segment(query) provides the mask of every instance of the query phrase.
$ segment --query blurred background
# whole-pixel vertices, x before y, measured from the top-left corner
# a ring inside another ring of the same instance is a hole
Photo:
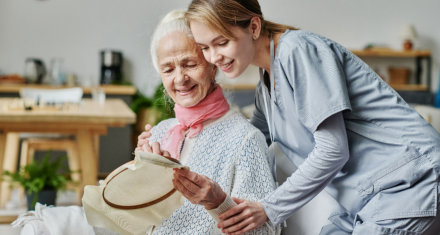
[[[145,95],[152,95],[160,80],[153,68],[149,55],[149,42],[154,28],[160,18],[173,8],[184,8],[189,4],[190,0],[168,0],[164,1],[152,0],[129,0],[125,1],[115,0],[1,0],[0,5],[0,74],[24,74],[25,59],[31,57],[41,58],[49,68],[53,58],[62,58],[65,74],[75,74],[80,85],[86,86],[100,82],[100,52],[105,49],[120,51],[123,55],[123,79],[130,82]],[[401,50],[406,26],[411,25],[416,31],[417,37],[414,41],[414,49],[429,50],[432,54],[432,81],[431,92],[437,92],[440,63],[440,27],[438,27],[440,2],[435,0],[387,0],[352,1],[344,0],[259,0],[266,19],[291,25],[326,36],[353,50],[362,49],[369,45]],[[396,59],[388,60],[370,61],[378,72],[387,77],[389,64],[397,62],[399,66],[413,67],[413,62]],[[242,83],[253,82],[259,79],[252,73],[247,77],[238,80]],[[411,70],[414,77],[414,68]]]
[[[171,9],[186,8],[191,0],[0,0],[0,97],[18,96],[17,89],[12,84],[29,83],[62,86],[81,86],[87,98],[103,91],[108,98],[122,98],[137,115],[137,123],[123,128],[109,128],[107,135],[100,137],[100,153],[99,172],[104,176],[115,168],[133,157],[132,152],[137,141],[137,136],[142,130],[146,120],[152,116],[150,112],[142,112],[138,109],[143,106],[151,106],[155,98],[162,96],[159,76],[152,66],[149,51],[150,38],[157,23]],[[326,36],[351,50],[368,64],[409,102],[436,128],[440,131],[440,93],[439,89],[440,55],[440,13],[440,1],[436,0],[287,0],[259,0],[265,19],[290,25]],[[317,225],[326,223],[332,201],[321,193],[316,199],[297,214],[283,234],[317,234],[321,228]],[[259,79],[256,68],[251,67],[239,78],[232,80],[219,75],[219,81],[224,84],[227,97],[232,104],[246,115],[252,114],[255,85]],[[289,166],[279,171],[286,178],[295,167],[281,158],[280,165]],[[116,87],[104,87],[101,91],[95,88],[107,84],[116,84]]]

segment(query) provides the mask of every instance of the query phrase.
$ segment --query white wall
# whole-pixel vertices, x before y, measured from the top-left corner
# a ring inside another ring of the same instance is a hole
[[[126,77],[144,93],[151,94],[159,79],[153,68],[148,54],[150,37],[154,28],[160,17],[172,8],[185,8],[190,1],[186,0],[42,0],[0,0],[0,70],[4,73],[23,73],[25,57],[42,57],[48,66],[51,57],[64,57],[67,72],[76,73],[82,81],[91,80],[96,83],[99,79],[99,50],[105,48],[121,49],[127,62],[124,68]],[[416,47],[431,50],[434,56],[433,77],[433,86],[436,91],[440,62],[440,28],[438,24],[440,20],[440,1],[434,0],[363,0],[260,0],[264,15],[267,19],[295,26],[327,36],[351,49],[360,49],[368,43],[377,43],[397,49],[401,48],[400,30],[407,23],[415,25],[420,37]]]

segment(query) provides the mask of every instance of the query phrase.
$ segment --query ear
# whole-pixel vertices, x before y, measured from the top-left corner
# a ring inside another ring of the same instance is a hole
[[[255,40],[259,38],[261,33],[262,23],[260,18],[256,16],[255,16],[251,18],[249,26],[249,29],[253,39]]]

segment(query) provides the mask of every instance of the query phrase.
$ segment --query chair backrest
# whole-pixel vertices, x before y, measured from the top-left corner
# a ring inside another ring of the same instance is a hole
[[[78,103],[81,101],[83,94],[82,88],[78,87],[72,88],[49,89],[31,88],[24,88],[20,89],[20,97],[24,98],[37,100],[44,103]]]

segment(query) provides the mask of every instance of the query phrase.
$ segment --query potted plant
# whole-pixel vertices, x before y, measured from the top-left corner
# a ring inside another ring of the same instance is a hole
[[[22,167],[16,172],[4,171],[4,178],[10,182],[12,186],[17,184],[22,186],[26,190],[28,209],[33,210],[37,201],[43,204],[54,205],[57,191],[66,188],[67,183],[72,182],[70,175],[72,172],[65,164],[66,156],[61,157],[51,160],[50,153],[49,151],[40,161],[35,160],[23,167]]]

